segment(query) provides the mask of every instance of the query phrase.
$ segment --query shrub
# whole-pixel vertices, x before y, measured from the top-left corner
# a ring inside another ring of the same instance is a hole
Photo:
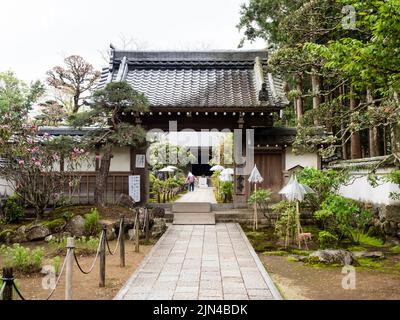
[[[8,198],[5,203],[3,210],[4,214],[4,219],[6,223],[12,223],[17,222],[22,218],[25,216],[25,208],[19,204],[19,200],[18,196],[14,195],[9,197]]]
[[[99,243],[99,238],[94,237],[90,236],[91,237],[83,237],[75,239],[75,250],[77,254],[88,255],[96,253]],[[66,253],[67,237],[61,238],[54,238],[49,241],[49,245],[52,247],[56,254],[63,255]]]
[[[248,204],[253,206],[256,202],[257,207],[259,208],[265,213],[268,207],[268,203],[269,203],[271,198],[272,192],[270,189],[264,189],[262,188],[252,193],[248,200]]]
[[[25,273],[40,272],[42,265],[44,254],[44,248],[37,248],[32,250],[28,248],[24,247],[19,244],[15,244],[12,246],[7,246],[3,245],[0,249],[0,253],[3,258],[3,262],[5,266],[13,267],[17,271],[23,272]]]
[[[305,203],[310,206],[313,211],[318,210],[327,197],[338,190],[341,184],[344,184],[348,179],[348,175],[343,171],[339,171],[331,169],[320,170],[312,168],[305,168],[297,174],[297,176],[299,183],[307,185],[315,191],[315,194],[310,194],[306,195],[305,199]]]
[[[220,192],[223,196],[224,202],[232,201],[233,195],[233,182],[229,181],[225,181],[220,184]]]
[[[272,207],[272,210],[279,215],[277,220],[275,224],[275,233],[278,237],[283,238],[287,236],[294,241],[297,231],[296,214],[296,210],[295,205],[287,201],[281,201]],[[290,217],[290,223],[288,229],[288,220]]]
[[[372,218],[372,215],[370,211],[361,209],[354,200],[349,199],[339,195],[330,194],[321,205],[321,209],[315,212],[314,216],[322,225],[322,229],[329,232],[330,234],[335,236],[339,242],[346,238],[347,238],[358,244],[360,235],[364,233],[367,226],[370,222]]]
[[[320,231],[318,235],[319,243],[321,248],[327,248],[335,246],[336,242],[337,244],[338,238],[334,235],[332,234],[328,231]]]
[[[90,213],[89,213],[84,216],[85,222],[84,227],[86,235],[91,236],[97,235],[99,233],[100,229],[99,221],[100,217],[97,209],[96,208],[92,208]]]

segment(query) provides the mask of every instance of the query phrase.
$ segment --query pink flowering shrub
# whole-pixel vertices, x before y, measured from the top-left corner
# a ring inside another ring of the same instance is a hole
[[[5,165],[0,168],[0,175],[6,178],[15,193],[29,206],[34,208],[37,216],[39,218],[50,205],[55,205],[61,201],[65,202],[68,196],[71,201],[71,197],[79,186],[80,178],[75,171],[80,164],[88,159],[88,152],[79,146],[71,139],[52,137],[47,134],[40,134],[38,127],[34,125],[25,124],[21,127],[19,132],[13,132],[12,139],[12,143],[8,143],[2,150],[2,158],[7,160]]]

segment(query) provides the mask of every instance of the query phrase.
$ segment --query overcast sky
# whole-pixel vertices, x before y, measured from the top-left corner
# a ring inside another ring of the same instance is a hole
[[[18,77],[28,82],[37,79],[44,79],[46,71],[57,64],[61,64],[64,57],[73,54],[81,55],[99,69],[107,64],[102,57],[112,42],[118,49],[125,43],[129,49],[137,46],[141,49],[174,49],[178,50],[193,49],[236,49],[241,37],[236,27],[239,20],[240,4],[249,0],[98,0],[2,0],[0,6],[1,11],[0,28],[1,49],[0,54],[0,71],[11,70],[15,71]],[[252,44],[247,43],[244,48],[262,48],[266,45],[260,41]]]

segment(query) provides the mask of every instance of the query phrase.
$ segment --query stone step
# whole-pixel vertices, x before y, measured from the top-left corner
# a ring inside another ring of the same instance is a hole
[[[172,213],[210,213],[211,211],[211,204],[208,202],[191,202],[193,203],[187,202],[177,202],[172,205]]]
[[[215,225],[215,214],[213,213],[174,213],[174,217],[173,222],[174,225]]]

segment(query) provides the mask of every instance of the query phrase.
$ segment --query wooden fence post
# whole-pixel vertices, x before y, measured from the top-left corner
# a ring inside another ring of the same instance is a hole
[[[72,285],[73,279],[73,275],[74,253],[74,238],[72,237],[68,237],[67,240],[67,246],[66,244],[67,251],[67,255],[66,259],[67,259],[66,265],[65,296],[65,300],[72,300],[73,298],[73,290]]]
[[[139,229],[140,231],[139,224],[139,211],[136,215],[135,228],[135,252],[139,252]]]
[[[12,300],[13,298],[13,283],[14,279],[13,274],[13,268],[11,267],[5,267],[3,268],[2,279],[4,284],[5,282],[5,285],[2,296],[2,300]]]
[[[106,230],[107,226],[104,224],[102,226],[102,233],[100,249],[100,274],[99,287],[105,287],[105,278],[106,250],[106,235],[107,237]]]
[[[120,228],[119,232],[120,232],[119,236],[120,242],[120,267],[125,267],[125,243],[124,224],[124,216],[122,216],[121,219]]]

